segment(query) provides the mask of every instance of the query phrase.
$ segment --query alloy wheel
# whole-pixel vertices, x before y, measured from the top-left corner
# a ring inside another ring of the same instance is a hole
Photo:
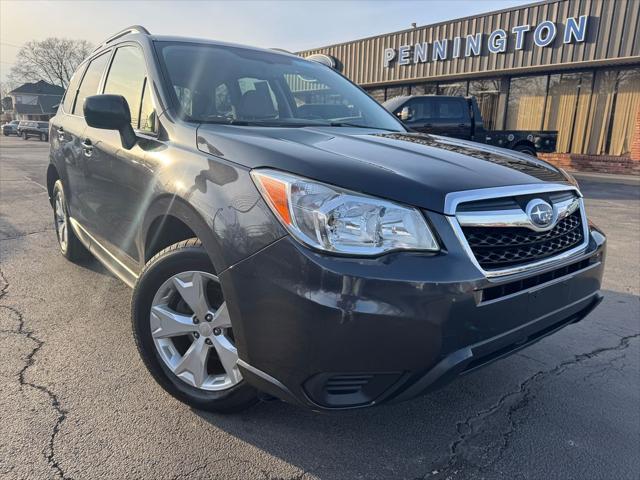
[[[199,389],[210,391],[219,391],[229,389],[243,380],[237,366],[238,356],[227,306],[224,300],[219,280],[214,274],[198,271],[187,271],[175,275],[165,281],[155,295],[151,305],[150,319],[151,333],[158,355],[173,374],[186,383]]]
[[[61,248],[63,252],[66,252],[68,244],[68,231],[67,218],[65,212],[62,194],[58,192],[55,199],[55,207],[54,212],[55,226],[58,239]]]

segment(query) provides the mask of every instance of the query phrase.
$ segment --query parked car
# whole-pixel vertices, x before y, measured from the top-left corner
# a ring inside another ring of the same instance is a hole
[[[149,372],[166,391],[195,408],[223,412],[245,409],[263,396],[274,396],[314,410],[339,410],[407,400],[520,349],[584,317],[597,306],[605,256],[605,235],[587,219],[578,183],[564,171],[527,155],[475,143],[412,132],[359,88],[331,69],[286,53],[210,41],[151,35],[143,27],[132,27],[106,40],[77,70],[53,120],[47,182],[61,254],[73,262],[90,252],[132,289],[132,327],[139,352]],[[317,108],[317,104],[348,104],[349,117],[330,108]]]
[[[19,134],[25,141],[32,137],[36,137],[43,141],[49,141],[49,122],[37,121],[26,121],[24,122],[20,122],[18,129]]]
[[[5,136],[14,135],[18,135],[17,130],[17,129],[19,122],[18,120],[13,120],[2,125],[2,134]]]
[[[411,129],[416,131],[473,141],[510,149],[536,157],[536,152],[547,153],[556,151],[557,131],[532,131],[510,130],[490,131],[485,129],[483,119],[475,97],[423,95],[421,96],[401,96],[390,99],[383,104],[385,108],[396,115]]]
[[[21,136],[21,128],[26,126],[26,125],[31,122],[23,120],[21,122],[20,120],[17,126],[16,131],[16,133],[19,135],[17,136]]]

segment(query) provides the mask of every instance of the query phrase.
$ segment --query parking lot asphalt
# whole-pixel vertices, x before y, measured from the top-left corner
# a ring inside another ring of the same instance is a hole
[[[130,327],[130,290],[93,260],[76,266],[59,255],[45,185],[48,145],[37,141],[2,137],[0,147],[0,479],[124,479],[468,479],[638,479],[640,473],[640,186],[601,182],[592,177],[582,183],[590,218],[608,234],[608,253],[603,304],[585,320],[431,394],[406,403],[338,414],[316,414],[277,401],[260,404],[241,414],[225,416],[194,411],[170,397],[156,385],[138,357]]]

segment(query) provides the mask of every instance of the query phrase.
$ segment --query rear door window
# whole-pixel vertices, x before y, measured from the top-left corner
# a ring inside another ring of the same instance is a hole
[[[84,69],[84,65],[83,67],[77,70],[73,76],[66,90],[63,102],[63,109],[65,113],[72,113],[74,103],[78,89],[78,86],[82,77],[82,73]]]
[[[448,98],[439,98],[437,101],[437,111],[439,119],[454,122],[465,122],[469,120],[469,115],[468,108],[466,108],[466,100],[462,99]]]
[[[86,97],[98,94],[98,90],[102,76],[110,56],[110,51],[92,60],[85,73],[78,91],[77,97],[73,111],[75,115],[83,116],[83,104]]]

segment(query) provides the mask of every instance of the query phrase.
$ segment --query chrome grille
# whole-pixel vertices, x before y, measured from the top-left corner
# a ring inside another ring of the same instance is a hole
[[[514,274],[537,269],[550,265],[558,265],[578,255],[588,245],[588,227],[581,195],[577,189],[571,186],[552,184],[537,184],[464,191],[451,193],[445,198],[445,213],[450,215],[449,221],[464,249],[476,265],[488,278]],[[533,223],[527,212],[530,203],[538,198],[553,207],[554,223],[552,228],[545,228]]]
[[[539,260],[564,252],[582,243],[584,239],[580,209],[576,211],[569,216],[561,220],[552,230],[545,232],[534,232],[526,228],[516,227],[463,227],[463,232],[472,251],[481,267],[487,269],[506,267]]]

